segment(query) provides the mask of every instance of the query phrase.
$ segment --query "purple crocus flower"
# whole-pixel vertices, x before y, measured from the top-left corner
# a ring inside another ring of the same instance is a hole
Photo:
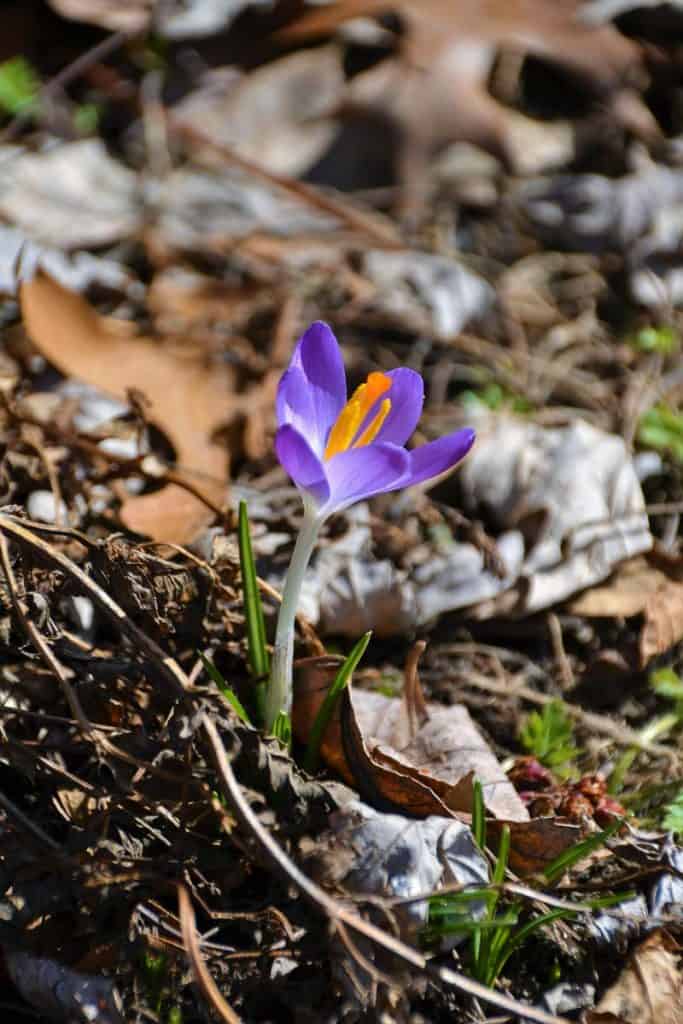
[[[340,348],[329,326],[317,321],[307,330],[297,344],[289,366],[280,383],[277,396],[277,430],[275,445],[279,460],[303,495],[305,513],[287,574],[277,623],[269,686],[266,695],[266,728],[279,730],[278,719],[291,710],[294,625],[302,581],[322,522],[331,514],[374,495],[407,487],[437,476],[456,465],[472,447],[475,431],[463,429],[409,451],[405,447],[419,420],[423,403],[423,382],[419,374],[407,367],[370,375],[348,400],[345,373]]]
[[[277,457],[301,492],[307,505],[314,507],[320,520],[372,495],[407,487],[438,475],[456,465],[471,448],[475,431],[465,428],[408,452],[404,447],[419,422],[424,396],[422,376],[409,368],[401,368],[384,373],[372,373],[347,402],[346,377],[339,345],[327,324],[315,322],[297,343],[290,365],[280,383],[277,398],[278,428],[275,441]]]

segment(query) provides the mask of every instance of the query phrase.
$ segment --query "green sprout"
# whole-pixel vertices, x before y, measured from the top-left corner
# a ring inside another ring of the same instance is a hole
[[[578,914],[611,906],[630,898],[631,893],[619,893],[581,903],[575,907],[565,906],[529,917],[522,899],[507,897],[505,883],[510,845],[510,826],[503,826],[490,886],[465,889],[459,892],[436,894],[429,899],[428,923],[421,936],[425,945],[435,945],[448,936],[455,935],[469,937],[467,960],[470,973],[477,981],[490,987],[494,985],[508,960],[535,932],[557,920],[574,918]],[[574,865],[602,846],[623,824],[618,819],[609,828],[578,843],[565,851],[545,868],[543,875],[548,884],[553,884]],[[482,785],[476,780],[473,793],[472,831],[478,846],[485,852],[486,840],[486,822]],[[473,920],[472,903],[484,904],[482,917]]]
[[[566,773],[567,766],[573,762],[580,752],[574,743],[572,719],[567,712],[563,701],[556,700],[544,705],[540,713],[535,711],[529,714],[520,734],[520,741],[525,750],[534,756],[545,766],[561,774]]]

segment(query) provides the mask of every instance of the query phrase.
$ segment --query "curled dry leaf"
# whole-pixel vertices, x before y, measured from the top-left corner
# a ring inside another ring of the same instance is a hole
[[[602,251],[606,248],[625,250],[652,228],[657,216],[675,204],[683,202],[683,171],[655,165],[649,165],[638,172],[615,180],[598,174],[562,175],[548,179],[539,179],[522,185],[518,193],[518,200],[541,236],[553,244],[565,249],[588,251]]]
[[[494,291],[486,281],[453,259],[420,251],[391,252],[384,250],[372,250],[364,254],[363,265],[367,277],[376,290],[368,305],[363,304],[363,317],[367,318],[368,312],[381,315],[382,321],[403,330],[410,328],[419,333],[425,331],[440,338],[448,338],[457,335],[473,317],[482,317],[494,303]]]
[[[198,252],[227,252],[236,241],[260,233],[289,238],[298,235],[324,235],[337,226],[337,222],[329,215],[310,208],[279,190],[238,170],[230,169],[216,173],[190,168],[173,170],[160,186],[156,200],[158,218],[147,234],[148,241],[162,253],[165,249]]]
[[[462,705],[447,706],[410,699],[399,700],[365,690],[355,690],[349,685],[323,738],[321,749],[322,756],[375,807],[398,809],[415,816],[471,811],[472,782],[475,775],[483,782],[486,807],[497,817],[521,821],[529,820],[527,810]],[[339,659],[332,657],[304,659],[300,662],[295,694],[293,726],[299,739],[305,743],[316,715],[339,667]]]
[[[327,885],[340,886],[355,895],[360,893],[405,900],[436,891],[445,884],[486,885],[489,880],[488,864],[475,842],[471,830],[464,824],[449,818],[431,816],[421,820],[407,820],[403,815],[379,812],[357,799],[330,815],[331,832],[313,856],[316,874]],[[427,900],[398,904],[392,911],[405,940],[414,940],[416,933],[427,921]],[[474,918],[480,905],[473,903],[470,909]]]
[[[683,564],[677,559],[669,563],[657,564],[657,560],[640,557],[623,564],[610,580],[602,586],[593,588],[571,602],[570,609],[574,614],[597,618],[627,618],[642,616],[639,639],[639,668],[645,668],[652,659],[665,653],[683,638]]]
[[[680,963],[680,949],[675,941],[665,932],[658,930],[649,936],[635,951],[617,981],[605,994],[595,1008],[586,1015],[586,1024],[683,1024],[683,974]]]
[[[233,389],[232,373],[222,365],[210,366],[198,355],[135,335],[133,325],[100,316],[79,296],[66,290],[41,272],[32,281],[21,286],[21,303],[27,332],[42,354],[67,376],[73,376],[119,398],[127,399],[130,388],[141,391],[149,404],[149,419],[166,435],[174,447],[180,474],[214,504],[222,504],[226,491],[226,451],[213,441],[214,432],[229,419]],[[186,543],[192,540],[213,516],[204,502],[177,484],[168,484],[153,493],[127,498],[121,508],[121,519],[128,528],[159,541]]]
[[[247,75],[241,75],[232,67],[213,70],[204,76],[198,88],[174,108],[174,118],[178,123],[201,124],[202,130],[209,138],[234,149],[240,155],[275,173],[298,176],[314,164],[330,143],[337,130],[329,116],[339,103],[344,85],[341,50],[334,45],[294,53],[259,68]]]
[[[412,699],[401,701],[371,692],[354,690],[349,684],[337,705],[335,713],[322,739],[321,755],[374,808],[415,818],[469,816],[472,804],[472,785],[475,774],[482,782],[486,807],[492,817],[492,836],[495,840],[498,823],[508,822],[511,828],[511,865],[519,874],[529,874],[539,870],[576,840],[578,830],[553,819],[529,819],[526,809],[464,707],[422,702],[420,689],[413,691]],[[295,685],[293,728],[299,741],[305,743],[319,708],[340,665],[336,657],[302,659]]]

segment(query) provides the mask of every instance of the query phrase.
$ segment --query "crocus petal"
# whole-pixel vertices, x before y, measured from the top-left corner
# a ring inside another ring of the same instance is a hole
[[[330,497],[323,511],[328,514],[334,511],[341,511],[353,503],[402,486],[402,481],[409,469],[410,461],[409,453],[404,449],[395,445],[374,443],[365,447],[347,450],[336,455],[326,463],[326,473],[330,488]]]
[[[279,385],[276,405],[278,425],[290,424],[305,435],[316,453],[322,457],[329,431],[346,403],[346,379],[341,351],[334,335],[329,327],[323,322],[314,322],[297,343],[290,364]]]
[[[409,453],[410,463],[406,479],[402,483],[403,487],[411,486],[438,475],[453,467],[467,454],[475,439],[475,432],[469,428],[465,428],[414,449]]]
[[[323,505],[329,500],[330,490],[322,463],[305,439],[290,425],[286,424],[278,429],[275,438],[275,446],[277,457],[298,488],[304,491],[312,497],[317,505]]]
[[[387,373],[392,382],[390,390],[387,395],[391,402],[391,409],[377,437],[376,441],[404,445],[413,433],[421,416],[424,398],[424,385],[421,375],[412,369],[402,367]]]

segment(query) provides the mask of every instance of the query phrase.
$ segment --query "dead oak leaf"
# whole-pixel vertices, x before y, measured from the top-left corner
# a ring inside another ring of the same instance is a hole
[[[419,5],[405,0],[340,0],[305,11],[277,34],[289,43],[324,37],[354,19],[381,18],[389,14],[397,15],[402,26],[393,54],[351,80],[346,105],[347,110],[378,114],[389,119],[399,130],[399,172],[404,184],[423,174],[429,155],[453,141],[466,140],[488,149],[514,168],[524,166],[529,155],[519,149],[520,117],[514,116],[488,92],[488,80],[499,48],[507,48],[549,59],[575,73],[598,98],[611,97],[614,116],[638,133],[648,136],[659,133],[653,117],[625,83],[640,67],[640,48],[611,25],[591,26],[580,20],[578,0],[461,0],[423,0]]]
[[[142,392],[148,404],[147,418],[172,442],[179,468],[174,475],[184,477],[213,504],[222,504],[226,494],[226,451],[212,440],[216,430],[230,418],[234,382],[230,370],[220,365],[210,366],[198,353],[136,335],[134,325],[98,315],[82,297],[65,289],[43,273],[21,286],[21,305],[27,332],[41,353],[65,375],[74,377],[126,401],[131,389]],[[189,543],[213,517],[206,504],[182,487],[171,483],[152,493],[126,498],[121,509],[121,520],[130,529],[162,542]]]

